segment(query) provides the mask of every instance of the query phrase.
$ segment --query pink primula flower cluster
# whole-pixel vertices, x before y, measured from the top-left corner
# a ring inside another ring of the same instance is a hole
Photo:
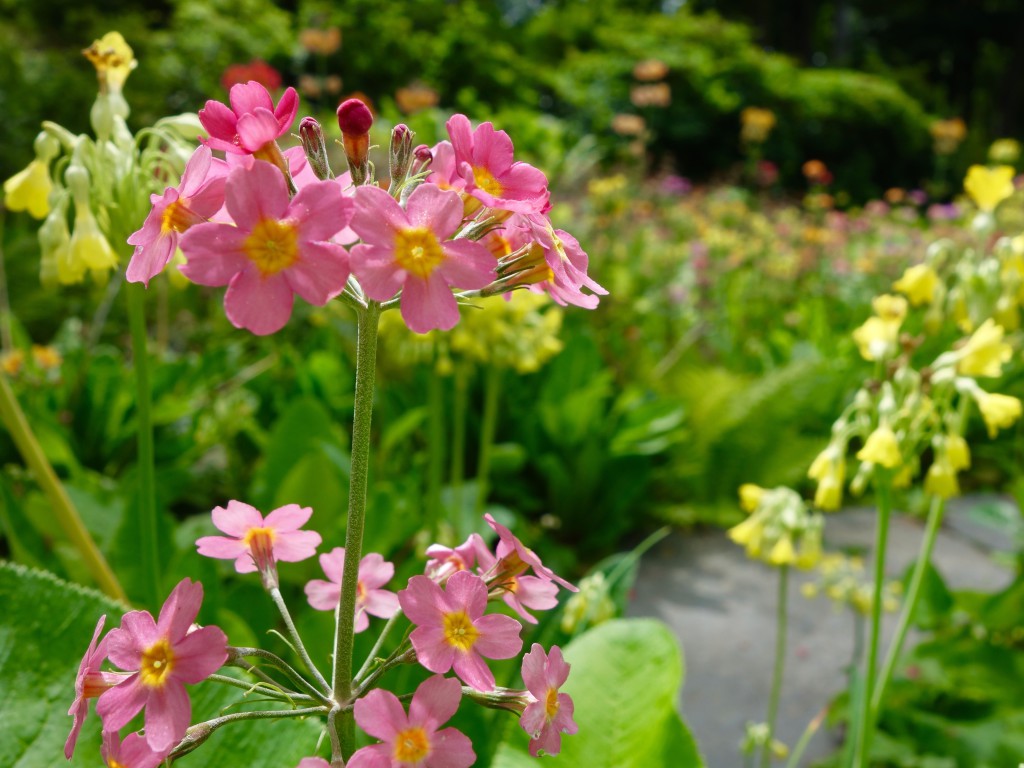
[[[191,704],[184,685],[204,681],[227,661],[227,638],[218,627],[194,627],[203,597],[203,586],[186,579],[177,585],[163,606],[156,621],[148,611],[131,611],[125,614],[120,626],[100,640],[106,616],[101,617],[80,667],[75,686],[76,696],[69,713],[74,717],[73,726],[65,747],[65,757],[71,759],[88,707],[89,699],[98,697],[97,712],[103,722],[103,753],[108,765],[118,764],[135,768],[151,768],[161,762],[184,736],[191,716]],[[132,733],[122,742],[118,732],[144,709],[145,738]],[[101,666],[105,660],[120,668],[120,672],[102,672]]]
[[[515,159],[511,138],[488,122],[473,128],[465,115],[455,115],[446,123],[450,140],[416,150],[418,168],[405,192],[391,194],[371,181],[353,187],[351,174],[318,179],[299,147],[282,151],[276,142],[290,132],[299,104],[294,89],[288,88],[276,106],[263,85],[253,81],[232,86],[228,105],[209,100],[198,116],[209,134],[188,163],[179,185],[151,198],[153,207],[143,226],[128,239],[136,247],[127,271],[128,281],[147,283],[170,263],[179,247],[186,260],[180,272],[199,285],[227,287],[224,303],[227,316],[235,326],[263,336],[280,330],[291,317],[295,295],[319,307],[347,291],[352,301],[399,306],[405,323],[416,333],[451,329],[458,321],[460,292],[500,293],[520,286],[548,293],[556,302],[592,308],[606,291],[587,275],[588,257],[570,234],[552,227],[547,179],[539,169]],[[350,121],[352,99],[339,107],[339,122]],[[355,111],[372,121],[369,111],[360,103]],[[358,179],[367,172],[362,159]],[[354,138],[346,132],[347,148]]]

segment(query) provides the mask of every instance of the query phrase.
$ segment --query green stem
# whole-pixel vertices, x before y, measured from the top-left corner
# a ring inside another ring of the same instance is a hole
[[[298,700],[305,702],[314,702],[313,697],[303,694],[296,693],[279,687],[262,682],[252,683],[225,675],[213,674],[206,678],[206,681],[215,682],[234,687],[250,692],[258,691],[262,694],[280,701],[288,703]]]
[[[879,647],[887,541],[891,506],[891,477],[888,470],[875,468],[875,485],[878,514],[874,555],[874,583],[868,653],[863,675],[863,692],[858,713],[856,735],[857,740],[854,755],[854,767],[867,768],[874,727],[871,709]]]
[[[457,365],[454,376],[453,426],[451,443],[450,480],[452,491],[452,509],[456,520],[461,521],[463,516],[462,503],[462,488],[464,476],[465,443],[466,437],[467,391],[468,390],[467,373],[464,367]]]
[[[771,752],[781,691],[785,659],[788,616],[787,611],[788,583],[789,567],[781,564],[779,571],[777,605],[775,657],[770,695],[767,714],[767,733],[761,754],[761,768],[769,768],[771,761]]]
[[[905,641],[919,599],[925,573],[931,561],[931,556],[944,513],[945,500],[938,496],[932,496],[924,535],[898,622],[894,637],[890,645],[871,699],[871,717],[873,722],[877,721],[884,695]]]
[[[372,665],[374,660],[378,655],[388,635],[401,616],[403,615],[401,611],[397,611],[387,622],[381,631],[374,645],[365,660],[363,664],[355,676],[354,681],[357,682],[361,681],[367,673]]]
[[[503,370],[499,367],[492,364],[487,370],[485,384],[484,406],[483,410],[477,472],[477,491],[474,516],[478,518],[483,514],[489,490],[489,477],[492,448],[495,440]]]
[[[441,491],[443,480],[444,452],[445,447],[444,412],[444,393],[442,376],[431,370],[428,383],[428,467],[426,509],[426,523],[427,529],[435,539],[441,518]]]
[[[330,692],[331,688],[310,657],[303,643],[281,594],[279,588],[274,587],[268,590],[282,617],[290,637],[294,644],[296,651],[309,671],[325,692]]]
[[[138,496],[139,504],[141,543],[140,553],[143,566],[147,599],[153,605],[161,604],[159,551],[155,491],[154,446],[151,412],[151,390],[144,302],[145,288],[140,284],[128,283],[126,289],[136,387]]]
[[[116,600],[128,605],[128,599],[117,578],[86,528],[80,516],[42,449],[15,397],[4,375],[0,372],[0,418],[38,484],[45,494],[58,523],[71,543],[83,558],[85,566],[103,591]]]
[[[336,624],[333,677],[334,700],[344,708],[351,703],[353,691],[353,642],[356,596],[365,520],[376,360],[380,305],[371,301],[365,309],[357,315],[357,346],[349,498],[341,592]],[[354,751],[354,723],[350,709],[341,713],[338,725],[344,760]]]
[[[814,735],[819,729],[828,711],[827,704],[810,722],[806,728],[795,746],[787,763],[787,768],[799,768],[799,761],[803,753]]]

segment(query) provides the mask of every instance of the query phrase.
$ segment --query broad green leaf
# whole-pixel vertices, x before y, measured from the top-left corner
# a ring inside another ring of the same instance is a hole
[[[677,706],[684,673],[682,656],[676,640],[662,622],[648,619],[621,619],[605,623],[576,638],[565,650],[565,658],[573,667],[564,690],[573,697],[578,734],[571,736],[563,735],[561,754],[545,761],[555,766],[586,768],[593,766],[703,768],[694,739],[678,714]],[[493,764],[494,768],[518,768],[530,765],[526,734],[518,728],[498,751]]]
[[[97,592],[62,581],[48,573],[0,561],[0,606],[4,607],[0,627],[0,739],[0,764],[6,768],[47,768],[65,764],[63,748],[73,720],[66,713],[74,697],[74,685],[77,668],[100,615],[107,614],[107,630],[117,626],[124,608]],[[229,725],[214,733],[195,753],[182,759],[181,766],[221,765],[254,768],[285,768],[296,765],[301,757],[314,754],[321,722],[315,721],[251,721]],[[207,683],[189,688],[193,704],[193,722],[216,715],[225,709],[236,712],[241,690]],[[93,706],[78,742],[71,766],[92,767],[99,763],[100,723]]]

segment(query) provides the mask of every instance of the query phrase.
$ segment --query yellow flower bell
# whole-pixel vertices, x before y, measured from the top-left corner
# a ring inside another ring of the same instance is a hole
[[[955,471],[947,461],[935,460],[928,471],[924,483],[924,489],[926,493],[945,499],[960,495],[960,490]]]
[[[982,212],[992,213],[1000,203],[1012,195],[1014,190],[1013,181],[1015,171],[1012,166],[1004,165],[989,167],[978,165],[972,165],[968,170],[964,183],[965,190]]]
[[[989,436],[993,438],[997,435],[999,429],[1008,428],[1022,416],[1022,403],[1018,398],[1011,396],[995,393],[989,393],[976,386],[971,392],[975,399],[988,430]]]
[[[5,207],[13,211],[26,211],[35,219],[44,219],[49,212],[49,197],[53,187],[49,172],[49,163],[59,152],[59,142],[43,131],[35,138],[34,147],[36,156],[27,167],[5,181],[3,185]]]
[[[872,307],[876,315],[882,320],[899,324],[906,318],[908,308],[906,299],[901,296],[889,294],[883,294],[875,297],[872,301]]]
[[[902,462],[899,444],[895,434],[889,425],[883,423],[878,426],[868,437],[864,445],[856,455],[857,459],[890,469],[898,467]]]
[[[742,509],[748,512],[753,512],[756,510],[767,491],[761,487],[751,483],[745,483],[740,486],[739,491],[740,505]]]
[[[776,542],[768,556],[769,563],[773,565],[788,565],[796,563],[797,557],[791,540],[788,535],[784,535]]]
[[[873,315],[865,321],[861,326],[854,330],[852,335],[862,357],[869,361],[877,361],[885,359],[892,355],[896,348],[901,321],[887,320]]]
[[[969,447],[965,439],[961,435],[952,434],[946,436],[945,446],[946,454],[946,458],[951,468],[954,470],[969,469],[971,463]]]
[[[963,347],[958,352],[957,371],[962,375],[976,377],[980,376],[997,377],[1002,374],[1002,364],[1009,361],[1012,356],[1012,347],[1003,341],[1004,329],[989,318],[978,328]]]
[[[97,71],[101,93],[120,92],[128,76],[137,65],[137,61],[134,57],[133,51],[119,32],[114,31],[106,34],[82,52],[93,64]]]
[[[893,289],[907,296],[911,305],[915,307],[932,303],[939,282],[939,278],[935,271],[928,264],[919,264],[907,268],[899,280],[893,283]]]

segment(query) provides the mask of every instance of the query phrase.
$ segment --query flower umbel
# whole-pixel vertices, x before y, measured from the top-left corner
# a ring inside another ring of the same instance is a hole
[[[559,688],[566,682],[571,666],[565,662],[560,648],[556,646],[551,647],[550,654],[546,654],[540,644],[534,643],[530,652],[523,657],[522,676],[527,688],[537,700],[526,707],[520,720],[520,725],[530,736],[529,750],[532,756],[537,757],[541,754],[557,755],[560,751],[562,733],[576,734],[579,728],[573,719],[574,705],[569,694],[560,693]]]

